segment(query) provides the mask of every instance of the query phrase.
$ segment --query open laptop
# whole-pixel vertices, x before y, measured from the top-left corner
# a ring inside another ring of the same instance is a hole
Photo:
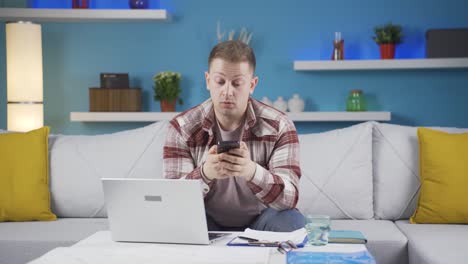
[[[108,178],[102,178],[104,196],[113,241],[132,242],[147,242],[193,244],[207,244],[229,233],[208,233],[201,183],[196,180],[147,179],[146,179]]]

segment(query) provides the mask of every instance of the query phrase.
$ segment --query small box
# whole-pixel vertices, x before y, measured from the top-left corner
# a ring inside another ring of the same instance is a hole
[[[137,112],[141,111],[141,88],[121,88],[117,89],[101,88],[89,88],[89,102],[90,112]]]
[[[128,88],[129,86],[129,78],[128,73],[101,73],[100,76],[100,84],[101,88]]]
[[[458,28],[456,29],[431,29],[426,32],[426,58],[449,58],[464,57],[468,57],[468,28]]]

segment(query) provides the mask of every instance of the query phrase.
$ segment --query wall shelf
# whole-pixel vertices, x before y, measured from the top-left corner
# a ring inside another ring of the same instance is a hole
[[[0,21],[16,21],[23,20],[35,22],[133,22],[156,21],[166,21],[170,19],[170,16],[166,10],[160,9],[50,9],[28,8],[0,8]]]
[[[357,60],[327,61],[326,60],[320,61],[294,61],[294,71],[323,71],[346,70],[397,70],[420,69],[438,69],[461,68],[468,68],[468,58],[433,58],[429,59],[404,59],[382,60]]]
[[[171,119],[180,112],[70,112],[70,120],[77,122],[152,122]],[[322,122],[353,121],[368,121],[372,120],[377,121],[391,121],[391,112],[302,112],[300,113],[287,113],[292,120],[298,122]]]

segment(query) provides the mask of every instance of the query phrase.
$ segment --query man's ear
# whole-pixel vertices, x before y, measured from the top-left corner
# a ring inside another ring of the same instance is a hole
[[[252,78],[250,86],[250,95],[252,95],[257,85],[259,80],[257,76],[256,76]]]
[[[209,77],[210,79],[209,74],[206,70],[205,72],[205,76],[206,86],[207,90],[209,90],[209,84],[208,86],[209,82]]]

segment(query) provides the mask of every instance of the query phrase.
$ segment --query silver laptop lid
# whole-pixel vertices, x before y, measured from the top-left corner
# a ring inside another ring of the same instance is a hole
[[[105,199],[112,237],[113,241],[148,242],[198,244],[209,244],[208,234],[201,183],[197,180],[144,179],[102,178]]]

